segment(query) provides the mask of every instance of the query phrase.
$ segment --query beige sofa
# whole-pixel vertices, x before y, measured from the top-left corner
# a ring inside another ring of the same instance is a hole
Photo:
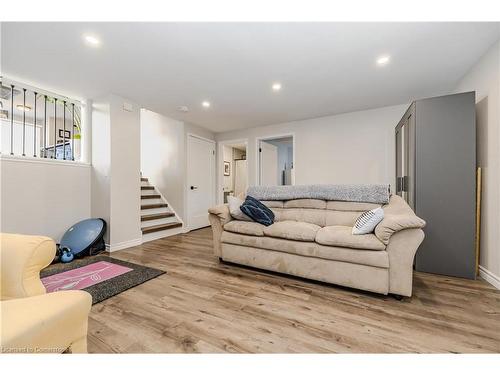
[[[1,313],[0,336],[0,353],[56,353],[60,352],[87,353],[87,327],[92,298],[90,294],[81,290],[60,291],[46,294],[46,291],[40,279],[40,271],[51,263],[56,253],[56,244],[48,237],[1,233],[0,238],[1,276],[0,281],[0,309]]]
[[[412,286],[413,262],[416,251],[425,237],[422,229],[425,225],[424,221],[416,216],[409,206],[398,195],[392,195],[388,204],[383,206],[385,219],[376,227],[374,234],[358,235],[351,235],[352,225],[362,212],[382,205],[369,203],[330,201],[311,199],[300,199],[285,201],[263,201],[275,214],[275,223],[267,227],[254,222],[239,221],[232,218],[226,204],[209,209],[209,219],[212,226],[215,255],[224,261],[240,264],[383,294],[393,294],[397,296],[412,296]]]

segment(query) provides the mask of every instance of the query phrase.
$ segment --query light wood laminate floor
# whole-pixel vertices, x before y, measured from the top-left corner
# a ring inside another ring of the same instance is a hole
[[[500,352],[500,292],[482,280],[475,281],[418,273],[414,277],[414,296],[401,302],[389,297],[221,263],[212,254],[212,237],[210,228],[158,240],[112,254],[112,257],[165,270],[165,274],[91,307],[88,348],[90,353],[127,352],[131,353],[154,352],[172,353],[211,352],[275,353],[292,352],[378,353],[397,352]]]

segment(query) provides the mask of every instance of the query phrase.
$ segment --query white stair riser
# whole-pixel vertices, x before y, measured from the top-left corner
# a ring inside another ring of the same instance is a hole
[[[141,228],[143,228],[157,225],[164,224],[177,221],[176,217],[174,216],[171,217],[153,220],[143,221],[141,221]]]
[[[141,181],[141,186],[150,186],[149,182],[147,181]]]
[[[141,190],[141,195],[157,195],[158,193],[154,190]]]
[[[164,203],[166,203],[160,198],[154,198],[152,199],[141,199],[141,205],[155,204]]]
[[[176,227],[178,228],[174,228],[156,232],[144,234],[142,236],[142,241],[143,243],[161,238],[170,236],[181,233],[184,231],[182,227]]]
[[[162,208],[146,209],[142,209],[141,212],[141,216],[144,215],[148,215],[152,214],[161,213],[170,212],[168,208],[169,207],[160,207]]]

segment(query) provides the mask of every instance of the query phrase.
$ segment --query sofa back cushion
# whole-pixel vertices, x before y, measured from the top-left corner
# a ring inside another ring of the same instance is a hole
[[[363,212],[371,210],[382,206],[380,204],[370,203],[355,202],[333,201],[326,201],[326,208],[329,210],[340,211]]]
[[[343,226],[348,226],[352,227],[357,219],[363,212],[351,211],[345,211],[325,210],[325,226],[334,226],[338,225]]]
[[[284,208],[282,209],[276,208],[272,209],[275,214],[275,222],[284,221],[296,221],[309,223],[317,225],[321,227],[325,226],[325,217],[326,210],[321,209],[293,208]]]
[[[353,226],[357,218],[364,212],[382,206],[379,204],[355,202],[331,201],[327,201],[315,199],[296,199],[285,201],[261,201],[272,210],[275,215],[275,222],[286,221],[294,221],[310,223],[321,227],[338,225],[343,226]]]
[[[323,200],[313,199],[294,199],[296,200],[292,200],[284,201],[283,206],[283,208],[299,208],[320,209],[326,209],[327,207],[327,202]]]

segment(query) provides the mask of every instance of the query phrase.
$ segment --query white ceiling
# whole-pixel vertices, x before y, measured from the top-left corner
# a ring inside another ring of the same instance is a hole
[[[111,93],[124,96],[146,108],[180,120],[188,121],[218,132],[411,102],[411,99],[446,93],[453,89],[458,81],[500,36],[499,23],[2,23],[1,64],[3,75],[18,79],[80,98],[91,98]],[[88,47],[83,41],[83,33],[90,33],[99,37],[103,43],[97,48]],[[376,57],[384,54],[391,55],[391,63],[382,68],[375,64]],[[282,92],[274,93],[269,86],[277,80],[283,84]],[[190,110],[186,115],[177,111],[177,106],[188,106]],[[203,110],[201,103],[204,99],[211,102],[211,108]]]

